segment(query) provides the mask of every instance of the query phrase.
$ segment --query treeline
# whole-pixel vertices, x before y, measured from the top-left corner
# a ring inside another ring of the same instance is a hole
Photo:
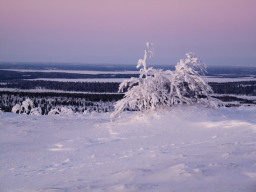
[[[67,82],[45,81],[34,81],[18,80],[16,81],[12,81],[8,83],[4,83],[0,84],[0,87],[16,88],[23,89],[34,89],[38,88],[58,90],[92,92],[90,93],[73,93],[49,92],[28,92],[6,91],[0,91],[0,108],[6,112],[10,112],[15,104],[21,104],[25,99],[30,98],[34,103],[36,107],[41,107],[42,111],[42,114],[48,114],[50,110],[54,108],[69,107],[75,112],[82,113],[85,111],[91,112],[92,111],[97,111],[102,112],[113,111],[115,102],[123,98],[124,94],[117,94],[119,83],[87,82]],[[256,81],[248,81],[244,82],[237,82],[215,83],[209,83],[216,94],[227,94],[256,95]],[[220,100],[226,102],[225,106],[229,106],[244,104],[256,104],[256,101],[234,97],[235,96],[226,96],[216,95],[215,97]],[[98,92],[102,94],[92,93],[94,92]],[[236,104],[232,103],[234,100]],[[106,92],[113,92],[109,93]]]
[[[107,93],[105,92],[112,93],[118,93],[119,82],[69,82],[49,81],[39,80],[35,81],[25,80],[11,80],[13,81],[8,81],[4,83],[0,84],[0,88],[7,88],[30,89],[47,89],[54,90],[71,91],[92,92]],[[213,88],[214,93],[219,94],[229,94],[252,95],[256,95],[256,81],[245,81],[241,82],[230,82],[216,83],[210,82],[209,85]]]
[[[51,72],[24,72],[16,71],[0,70],[0,80],[10,80],[27,79],[46,78],[53,78],[72,79],[77,79],[96,78],[125,78],[138,77],[138,75],[136,74],[77,74],[73,73]]]
[[[117,93],[118,91],[119,83],[113,82],[114,83],[106,82],[68,82],[50,81],[38,80],[34,81],[26,80],[14,80],[12,81],[7,82],[9,83],[0,84],[0,88],[9,88],[30,89],[47,89],[56,90],[71,91],[92,92],[101,92],[99,93],[110,92]]]
[[[123,94],[88,94],[54,93],[32,93],[14,92],[4,91],[0,93],[0,107],[3,111],[7,112],[11,112],[13,106],[17,104],[21,104],[25,99],[30,98],[34,103],[35,107],[41,107],[43,115],[48,114],[51,109],[56,108],[67,107],[71,108],[74,112],[81,113],[86,112],[84,111],[90,112],[95,111],[100,112],[104,112],[113,111],[115,102],[120,99],[123,98]]]
[[[232,82],[214,83],[212,82],[208,84],[213,88],[214,93],[219,94],[233,94],[248,95],[252,95],[252,96],[256,95],[256,81],[244,81],[240,82]]]
[[[256,105],[256,100],[253,100],[245,98],[241,98],[233,96],[229,96],[227,95],[223,96],[219,95],[221,96],[212,96],[215,98],[225,103],[222,104],[226,107],[235,107],[243,105],[247,105],[248,106],[252,105]]]

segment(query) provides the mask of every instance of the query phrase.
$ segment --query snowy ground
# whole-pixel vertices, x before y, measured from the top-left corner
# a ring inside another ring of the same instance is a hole
[[[186,191],[195,192],[256,192],[256,108],[248,108],[210,109],[186,106],[188,107],[177,107],[168,112],[162,112],[147,114],[140,114],[133,112],[125,113],[122,118],[115,122],[109,122],[109,113],[66,116],[30,116],[5,113],[0,116],[0,192],[38,192],[115,191],[139,191],[182,192]]]
[[[248,77],[231,78],[230,78],[215,76],[203,76],[203,79],[207,82],[223,83],[228,82],[235,82],[250,81],[256,81],[256,78],[254,76]]]

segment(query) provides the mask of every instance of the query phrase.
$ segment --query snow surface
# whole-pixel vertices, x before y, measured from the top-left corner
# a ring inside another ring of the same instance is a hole
[[[33,81],[38,80],[51,81],[68,82],[124,82],[122,81],[130,79],[128,78],[95,78],[77,79],[70,79],[52,78],[39,78],[35,79],[26,79],[24,80],[29,80]],[[207,82],[214,82],[219,83],[228,82],[232,82],[249,81],[256,81],[256,78],[252,77],[248,77],[232,78],[226,78],[210,76],[202,76],[203,79]],[[134,73],[130,73],[128,74],[132,74]]]
[[[214,82],[218,83],[229,82],[235,82],[250,81],[256,81],[256,78],[252,76],[253,77],[247,77],[231,78],[223,78],[218,76],[214,77],[216,76],[202,76],[205,81],[208,82]]]
[[[83,115],[28,116],[9,113],[5,113],[0,116],[0,191],[7,192],[19,192],[23,191],[34,192],[63,192],[90,191],[94,192],[107,191],[137,191],[182,192],[186,191],[195,192],[256,192],[256,107],[225,108],[213,109],[191,106],[173,107],[171,111],[153,112],[146,114],[134,112],[124,112],[121,118],[114,122],[110,122],[108,113],[94,113]]]

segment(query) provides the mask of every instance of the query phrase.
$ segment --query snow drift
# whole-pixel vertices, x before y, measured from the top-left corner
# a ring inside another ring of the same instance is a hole
[[[19,115],[12,113],[4,113],[0,118],[0,171],[0,191],[29,191],[56,192],[65,191],[69,192],[88,191],[155,191],[168,192],[172,191],[211,192],[221,191],[244,192],[252,192],[256,190],[256,112],[256,108],[220,108],[215,110],[198,106],[177,106],[170,111],[149,113],[123,112],[123,118],[113,122],[109,122],[109,113],[98,113],[82,115],[64,116],[35,116]]]

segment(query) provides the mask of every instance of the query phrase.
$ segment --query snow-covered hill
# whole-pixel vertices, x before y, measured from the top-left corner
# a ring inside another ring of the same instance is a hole
[[[108,113],[95,113],[84,115],[62,116],[31,116],[5,113],[0,116],[0,191],[7,192],[35,191],[39,192],[114,191],[149,191],[170,192],[175,191],[206,192],[252,192],[256,190],[256,107],[210,109],[192,106],[175,107],[170,111],[142,114],[135,112],[125,112],[120,120],[110,122]]]

